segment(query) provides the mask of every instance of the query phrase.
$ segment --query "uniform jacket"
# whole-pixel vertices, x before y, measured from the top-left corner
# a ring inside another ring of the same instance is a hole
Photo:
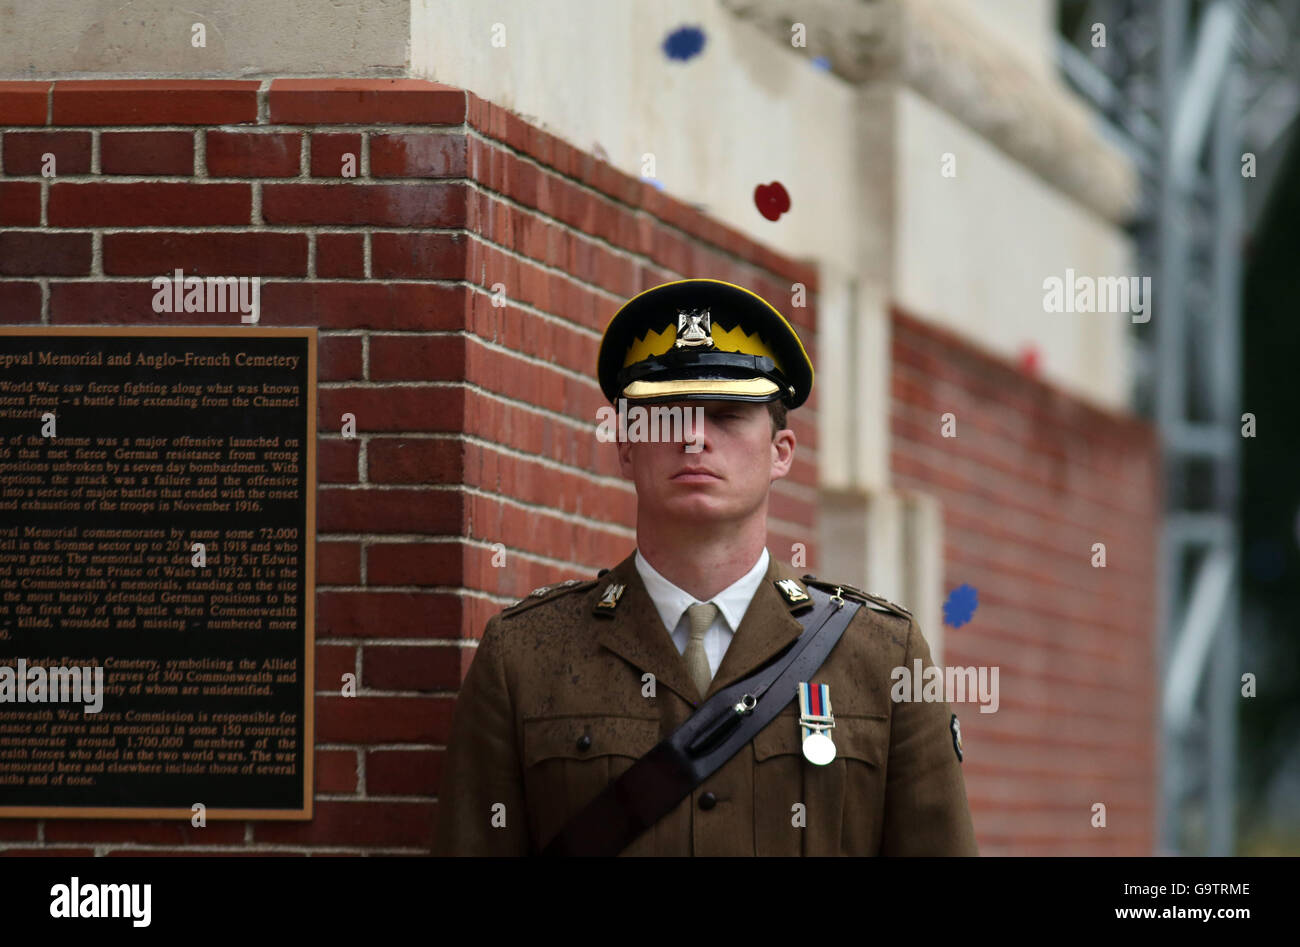
[[[521,855],[538,853],[567,820],[692,713],[698,693],[630,557],[598,578],[527,598],[489,620],[456,706],[442,780],[435,855]],[[864,603],[813,680],[829,685],[836,758],[822,767],[803,758],[796,698],[744,748],[621,853],[627,855],[976,855],[977,850],[948,708],[944,702],[892,702],[892,669],[933,664],[927,643],[909,614],[880,600]],[[775,582],[798,575],[773,557],[715,676],[708,695],[746,676],[799,636],[803,628]],[[596,607],[611,583],[625,586],[613,610]]]

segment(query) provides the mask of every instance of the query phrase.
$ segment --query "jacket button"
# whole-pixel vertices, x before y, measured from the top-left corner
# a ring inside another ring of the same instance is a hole
[[[717,800],[715,795],[711,792],[706,792],[699,798],[699,807],[703,810],[710,810],[715,807]]]
[[[591,745],[591,737],[587,734],[585,734],[579,738],[576,745],[579,751],[585,751],[589,749]]]

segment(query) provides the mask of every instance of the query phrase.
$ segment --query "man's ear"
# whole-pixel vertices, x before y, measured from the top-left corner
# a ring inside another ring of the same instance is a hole
[[[775,434],[772,443],[772,463],[770,480],[780,479],[787,475],[792,466],[796,444],[796,437],[791,429],[782,429]]]
[[[616,444],[621,471],[624,478],[630,480],[634,480],[631,456],[632,443],[629,440],[619,439]]]

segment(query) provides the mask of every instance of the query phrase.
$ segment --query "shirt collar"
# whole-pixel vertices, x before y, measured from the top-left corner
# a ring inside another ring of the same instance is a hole
[[[664,577],[647,561],[638,548],[634,558],[635,566],[652,601],[669,633],[673,632],[687,607],[700,601]],[[733,633],[737,630],[758,587],[766,573],[770,557],[765,547],[756,563],[746,574],[711,599],[718,608]]]

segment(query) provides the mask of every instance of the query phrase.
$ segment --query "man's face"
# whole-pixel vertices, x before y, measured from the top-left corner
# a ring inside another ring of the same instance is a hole
[[[794,433],[786,428],[773,437],[771,417],[765,404],[727,401],[675,402],[661,407],[678,407],[694,423],[697,407],[704,409],[701,426],[691,429],[690,441],[621,441],[618,446],[622,474],[636,484],[639,511],[644,515],[681,520],[720,522],[750,517],[765,504],[771,482],[785,476],[791,467],[795,443]],[[688,445],[698,450],[686,451]]]

